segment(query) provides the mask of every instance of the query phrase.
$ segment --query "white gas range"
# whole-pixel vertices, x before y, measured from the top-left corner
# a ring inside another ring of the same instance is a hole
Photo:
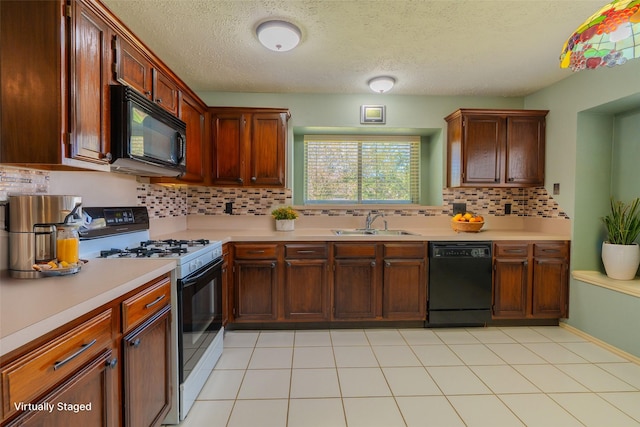
[[[117,259],[126,258],[144,259],[161,257],[176,260],[177,265],[172,283],[172,337],[173,379],[172,408],[164,422],[166,424],[178,424],[186,416],[222,353],[224,329],[222,325],[222,242],[196,238],[192,240],[174,239],[151,240],[149,236],[149,221],[146,207],[87,208],[82,209],[89,226],[81,231],[80,257]]]

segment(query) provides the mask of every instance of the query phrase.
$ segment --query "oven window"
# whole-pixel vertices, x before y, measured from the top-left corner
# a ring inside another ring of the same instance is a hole
[[[221,279],[220,266],[213,268],[209,267],[209,271],[202,275],[197,272],[193,275],[198,278],[193,279],[185,278],[181,287],[181,298],[179,298],[181,306],[181,323],[179,331],[180,335],[179,340],[181,348],[181,383],[190,373],[216,336],[221,327],[222,314],[221,287]]]

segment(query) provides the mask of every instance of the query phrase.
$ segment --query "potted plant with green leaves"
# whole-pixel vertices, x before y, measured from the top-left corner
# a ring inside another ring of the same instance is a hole
[[[274,209],[271,213],[276,221],[276,231],[294,231],[294,222],[299,216],[298,212],[290,206],[285,206]]]
[[[636,275],[640,262],[640,247],[636,241],[640,233],[640,198],[633,199],[630,203],[626,204],[621,201],[617,201],[611,198],[610,205],[610,213],[602,219],[608,234],[608,240],[602,243],[602,258],[607,276],[614,279],[623,280],[632,280]]]

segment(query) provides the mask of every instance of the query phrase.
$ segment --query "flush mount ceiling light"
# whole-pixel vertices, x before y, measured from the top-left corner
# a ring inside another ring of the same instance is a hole
[[[599,10],[578,28],[565,43],[560,58],[562,68],[570,68],[574,71],[599,68],[604,66],[611,67],[624,64],[629,60],[640,57],[640,0],[614,0]]]
[[[368,83],[369,86],[374,92],[383,93],[387,92],[392,89],[396,81],[393,77],[387,76],[379,76],[381,77],[376,77],[369,80]]]
[[[256,33],[259,40],[266,48],[274,51],[281,52],[289,51],[297,46],[301,39],[301,32],[298,27],[288,22],[280,20],[272,20],[261,23],[257,28]]]

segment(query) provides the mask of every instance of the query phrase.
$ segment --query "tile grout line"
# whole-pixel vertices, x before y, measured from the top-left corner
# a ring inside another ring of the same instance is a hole
[[[608,401],[601,395],[609,393],[620,393],[624,392],[615,390],[599,392],[595,389],[586,386],[583,382],[559,368],[560,365],[586,365],[594,366],[603,373],[623,382],[631,387],[632,390],[623,391],[627,393],[635,393],[640,392],[640,388],[620,377],[618,373],[610,372],[597,364],[609,363],[612,364],[615,362],[593,362],[587,359],[585,363],[554,363],[550,360],[527,346],[527,344],[550,343],[561,345],[565,349],[579,357],[583,358],[580,353],[577,353],[573,350],[563,346],[562,344],[566,342],[575,342],[555,339],[542,333],[532,329],[532,331],[544,337],[546,341],[530,341],[524,337],[515,338],[501,331],[507,335],[523,348],[539,357],[545,363],[529,363],[524,365],[542,365],[552,366],[567,375],[587,390],[583,392],[570,392],[572,391],[561,392],[543,391],[535,384],[516,369],[513,364],[508,362],[501,357],[486,344],[482,339],[475,336],[468,331],[476,340],[503,362],[501,365],[471,365],[465,360],[460,358],[450,346],[458,344],[445,342],[438,336],[438,338],[446,348],[459,358],[463,366],[470,370],[473,374],[490,392],[489,396],[493,396],[517,419],[524,423],[522,418],[502,399],[503,395],[506,396],[513,393],[505,393],[499,394],[493,391],[492,388],[471,368],[477,366],[507,366],[513,369],[535,388],[541,392],[521,393],[515,394],[524,394],[541,395],[545,396],[573,419],[582,424],[579,419],[559,402],[554,399],[551,395],[573,394],[578,393],[596,397],[617,412],[636,421],[636,418],[613,402]],[[374,346],[369,335],[364,330],[360,329],[364,334],[368,344],[366,347],[373,355],[378,368],[382,374],[386,384],[405,425],[408,423],[400,407],[398,400],[399,396],[396,395],[391,387],[388,377],[381,364],[380,357],[374,350]],[[417,355],[414,348],[400,330],[396,329],[388,329],[395,332],[401,336],[403,343],[397,347],[408,348],[412,355],[417,358],[423,368],[427,373],[443,397],[445,397],[456,415],[463,420],[450,398],[452,395],[445,395],[440,386],[433,378],[424,364]],[[338,388],[342,406],[344,422],[348,425],[347,414],[339,373],[339,369],[335,351],[336,347],[333,336],[329,330],[328,335],[332,353],[334,366],[334,371],[337,378]],[[289,412],[291,408],[292,391],[296,343],[297,343],[296,331],[292,331],[294,333],[289,371],[290,371],[288,398],[287,401],[287,411],[285,417],[286,426],[289,424]],[[237,409],[236,404],[250,364],[255,353],[261,332],[259,332],[251,351],[247,365],[243,371],[243,375],[226,423],[229,427],[234,410]],[[319,399],[321,398],[310,396],[309,399]],[[479,394],[478,396],[487,396],[487,394]],[[630,363],[626,361],[614,363]],[[517,362],[515,366],[523,365]],[[463,342],[459,344],[471,344]],[[385,346],[384,341],[381,345]]]

